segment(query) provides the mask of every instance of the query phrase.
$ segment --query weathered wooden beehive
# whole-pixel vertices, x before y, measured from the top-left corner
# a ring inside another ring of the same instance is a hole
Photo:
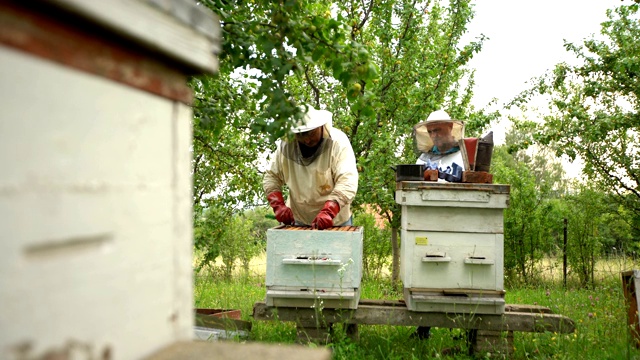
[[[193,112],[191,105],[193,93],[187,82],[191,75],[217,72],[221,35],[219,19],[209,9],[190,0],[147,0],[105,1],[57,0],[30,2],[0,0],[0,189],[0,335],[0,359],[90,358],[95,359],[140,359],[174,343],[193,339],[192,200],[191,157]]]
[[[363,233],[362,228],[353,226],[335,227],[325,230],[313,230],[309,227],[280,226],[267,230],[267,245],[266,302],[268,306],[290,307],[348,308],[355,309],[359,301],[362,270]]]
[[[401,278],[403,282],[405,302],[410,310],[428,312],[454,312],[499,314],[504,312],[503,253],[503,209],[509,207],[509,185],[417,182],[397,182],[396,201],[402,207],[401,236]]]

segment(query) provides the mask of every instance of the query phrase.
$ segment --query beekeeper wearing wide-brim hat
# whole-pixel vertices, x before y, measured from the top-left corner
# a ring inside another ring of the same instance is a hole
[[[438,167],[444,169],[455,163],[464,170],[463,156],[460,150],[460,140],[464,138],[464,125],[463,121],[451,119],[448,113],[442,110],[438,110],[431,113],[426,121],[421,122],[415,125],[413,134],[417,148],[421,154],[416,163],[421,164],[437,163]]]
[[[304,116],[291,130],[295,135],[294,141],[281,141],[278,146],[263,180],[264,191],[278,221],[285,224],[308,225],[321,230],[334,226],[351,225],[351,214],[350,205],[356,194],[358,183],[358,175],[354,153],[348,138],[343,132],[332,127],[332,113],[326,110],[318,110],[310,107],[305,109]],[[289,188],[289,196],[285,204],[282,190],[285,185]]]
[[[327,125],[330,126],[332,125],[332,113],[327,110],[320,110],[312,108],[307,108],[302,118],[297,122],[295,127],[290,130],[296,134],[307,132],[315,129],[321,126]]]

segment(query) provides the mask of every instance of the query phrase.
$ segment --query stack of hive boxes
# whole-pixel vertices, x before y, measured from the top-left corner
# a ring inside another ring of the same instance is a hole
[[[442,312],[500,314],[504,312],[503,252],[503,210],[509,206],[509,185],[418,182],[398,182],[396,188],[396,202],[401,205],[402,216],[401,225],[401,278],[403,282],[405,301],[409,310],[427,312]]]

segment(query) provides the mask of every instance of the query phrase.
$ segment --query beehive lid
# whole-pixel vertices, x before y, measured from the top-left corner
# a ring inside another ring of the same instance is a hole
[[[322,230],[313,229],[311,226],[302,226],[284,225],[280,225],[269,230],[277,230],[292,231],[307,230],[322,231],[327,232],[331,231],[348,232],[352,232],[359,231],[361,227],[357,226],[336,226]]]
[[[510,185],[500,184],[461,183],[450,183],[438,182],[416,181],[404,181],[396,183],[396,190],[410,191],[433,190],[451,190],[488,191],[497,194],[510,194]]]

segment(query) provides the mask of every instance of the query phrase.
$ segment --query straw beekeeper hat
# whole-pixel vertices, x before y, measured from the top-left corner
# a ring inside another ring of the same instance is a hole
[[[431,151],[434,145],[432,140],[428,132],[428,125],[440,123],[452,123],[452,129],[451,134],[456,141],[458,141],[464,137],[464,125],[463,121],[451,119],[448,113],[442,110],[438,110],[431,113],[427,119],[427,120],[419,123],[414,126],[414,136],[418,150],[425,153]]]
[[[332,118],[332,113],[326,110],[319,110],[309,107],[307,111],[300,122],[292,130],[293,133],[300,133],[309,131],[317,128],[326,124],[331,124]]]

